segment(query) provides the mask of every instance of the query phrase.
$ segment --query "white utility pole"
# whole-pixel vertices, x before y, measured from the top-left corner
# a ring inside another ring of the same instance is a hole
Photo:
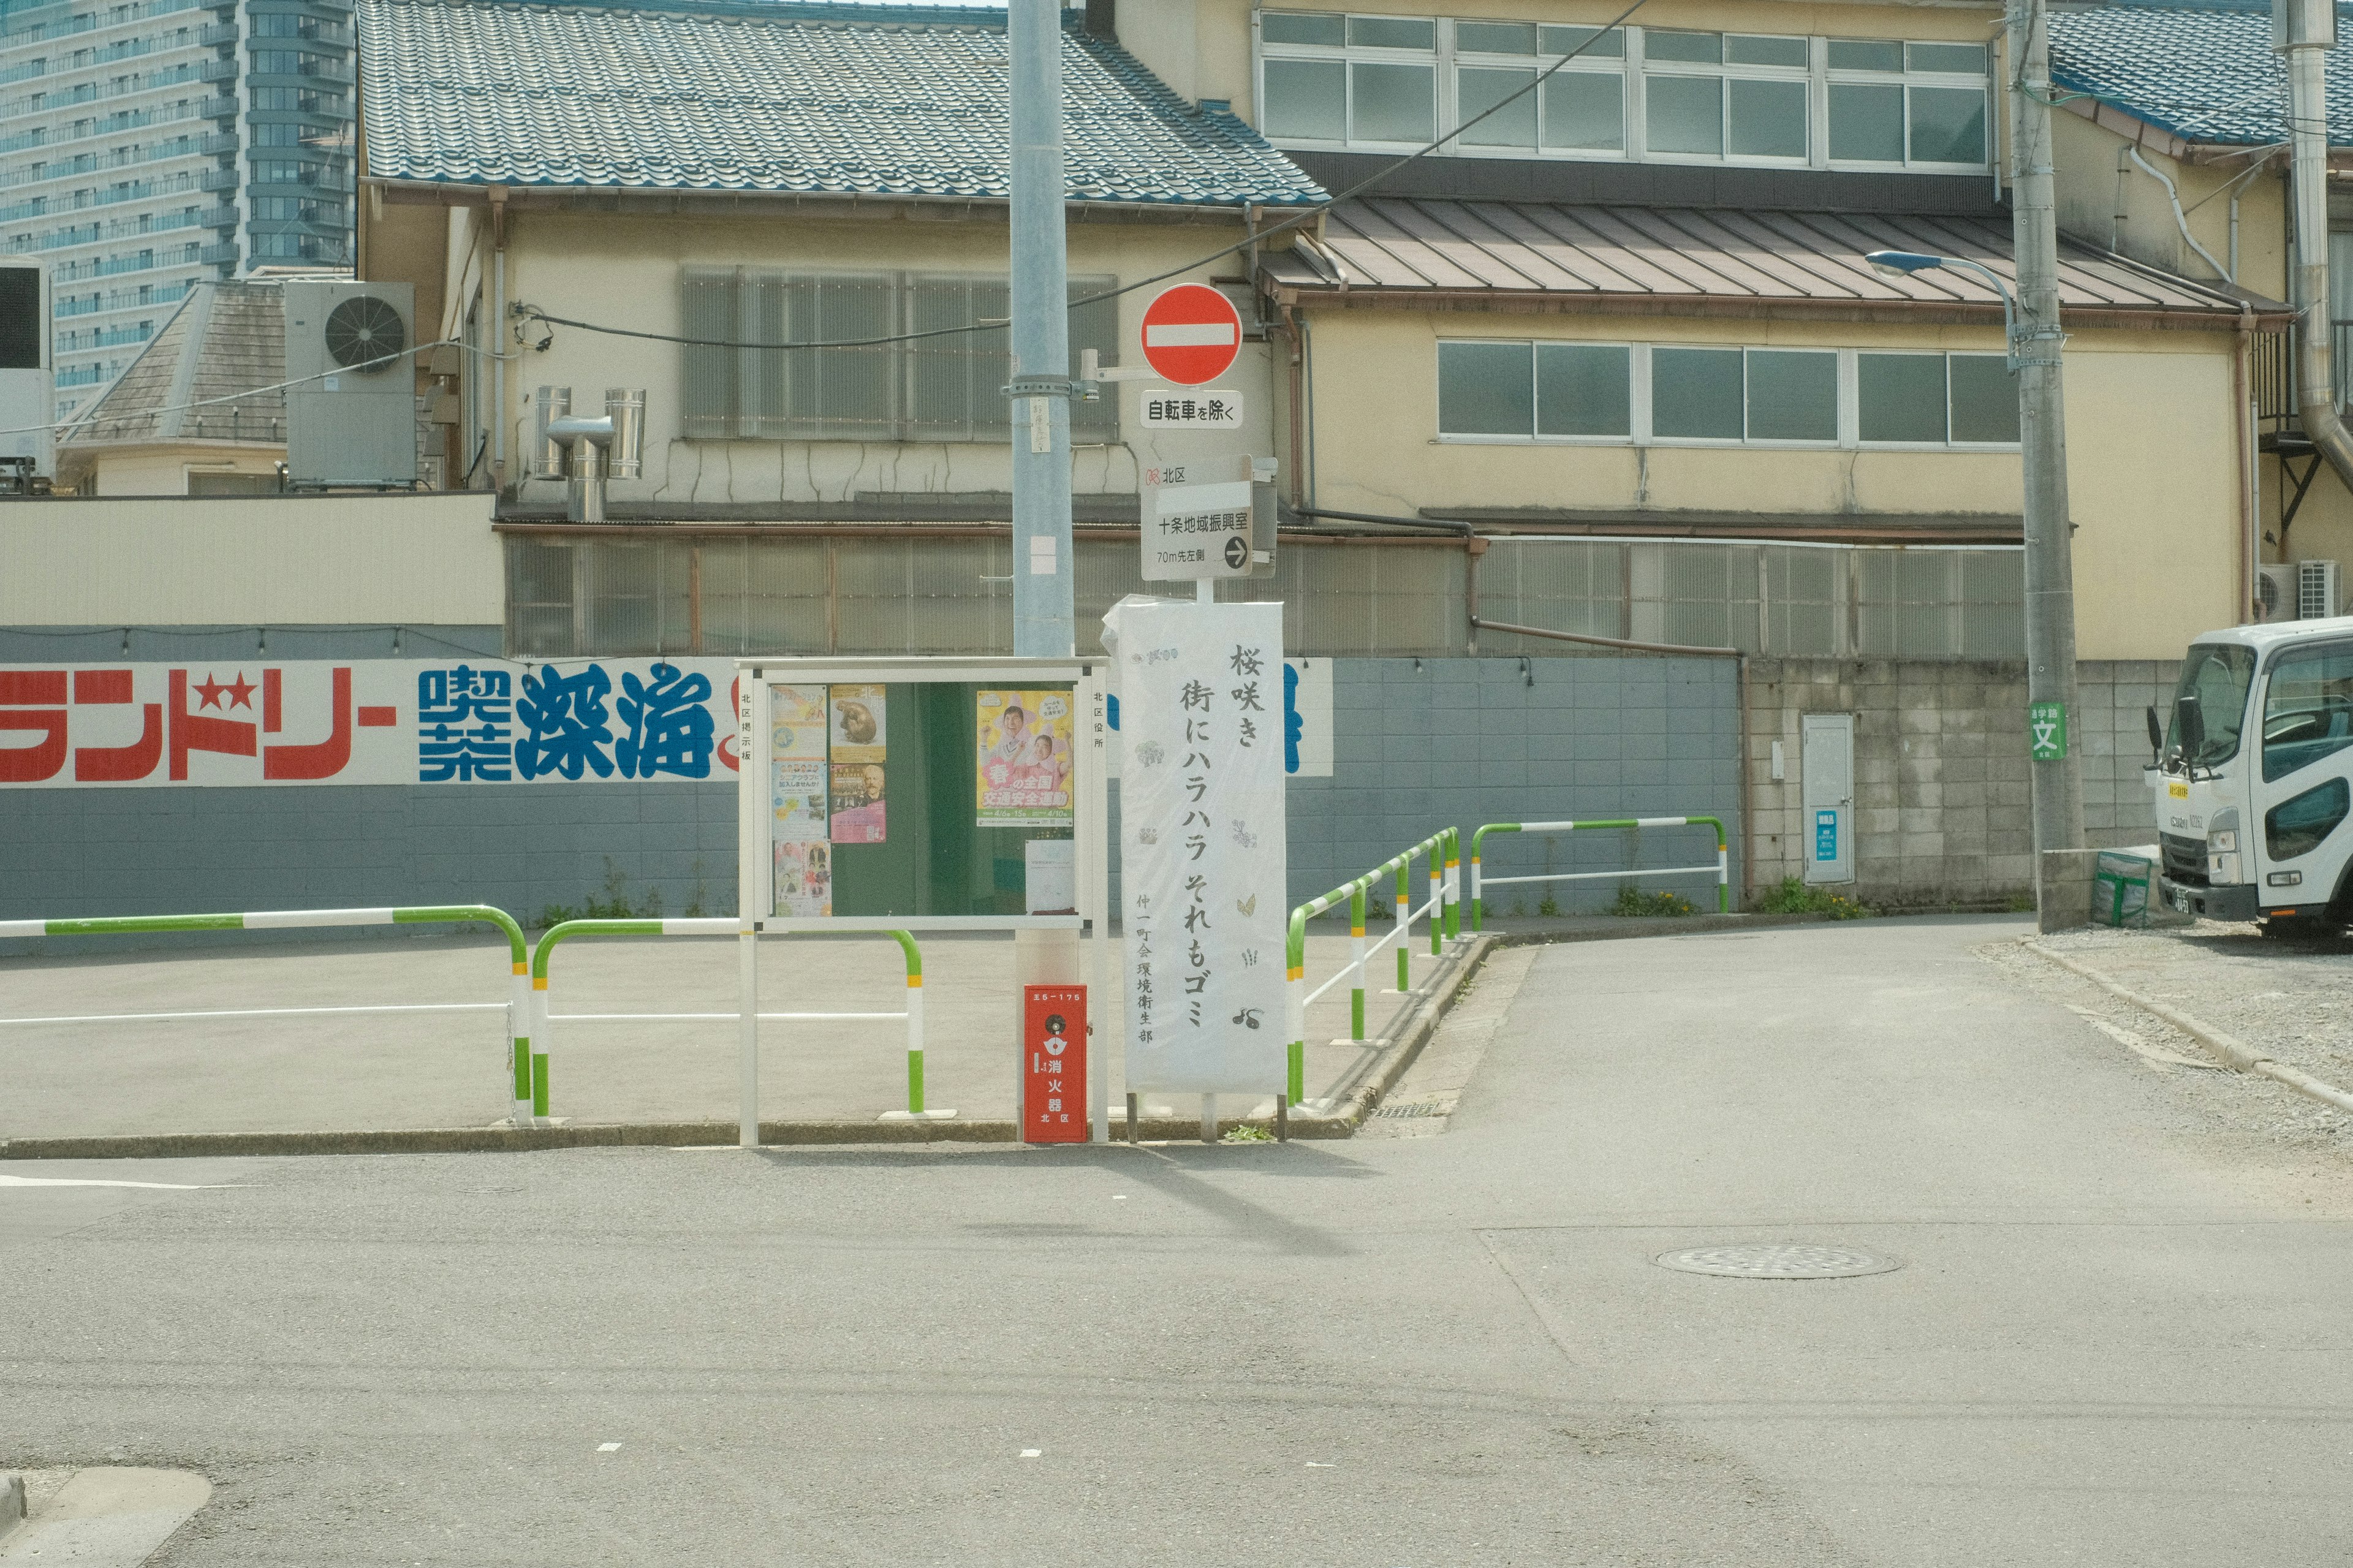
[[[1071,379],[1063,176],[1060,0],[1009,0],[1008,30],[1011,134],[1010,259],[1013,558],[1014,655],[1068,658],[1075,653],[1070,427]]]
[[[2084,837],[2071,542],[2063,396],[2052,110],[2046,0],[2011,0],[2007,14],[2014,246],[2018,320],[2011,347],[2018,380],[2022,463],[2026,641],[2030,710],[2039,716],[2056,704],[2064,722],[2063,755],[2039,755],[2031,763],[2032,841],[2036,853],[2082,847]]]

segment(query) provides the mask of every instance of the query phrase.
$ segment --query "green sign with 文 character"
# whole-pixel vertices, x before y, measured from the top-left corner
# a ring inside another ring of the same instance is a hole
[[[2066,755],[2067,739],[2064,704],[2057,702],[2037,702],[2030,705],[2030,740],[2031,759],[2037,761],[2063,760]]]

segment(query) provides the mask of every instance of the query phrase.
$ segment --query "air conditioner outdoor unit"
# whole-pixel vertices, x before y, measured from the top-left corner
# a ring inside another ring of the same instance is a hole
[[[2267,563],[2260,565],[2257,584],[2256,620],[2259,624],[2296,619],[2298,597],[2298,575],[2296,566],[2290,563]]]
[[[411,488],[417,473],[413,285],[408,283],[290,279],[283,284],[288,391],[290,483],[295,487]]]
[[[2340,565],[2336,560],[2305,560],[2295,563],[2297,592],[2297,619],[2334,618],[2339,612]]]

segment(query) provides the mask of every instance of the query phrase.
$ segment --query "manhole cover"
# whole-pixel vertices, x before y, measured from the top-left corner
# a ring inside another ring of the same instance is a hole
[[[1686,1248],[1660,1255],[1654,1261],[1672,1269],[1711,1276],[1788,1279],[1848,1278],[1894,1270],[1902,1267],[1902,1260],[1856,1248],[1800,1244],[1741,1244]]]

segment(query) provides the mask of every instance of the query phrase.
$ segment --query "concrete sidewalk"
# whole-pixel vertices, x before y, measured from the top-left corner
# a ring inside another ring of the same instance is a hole
[[[0,1140],[199,1133],[358,1131],[483,1127],[506,1115],[511,1097],[504,1011],[220,1018],[107,1023],[0,1024]],[[578,1123],[733,1122],[737,1115],[737,950],[733,938],[579,939],[551,955],[551,1112]],[[293,1007],[503,1003],[508,990],[508,951],[495,940],[427,938],[366,944],[342,942],[0,963],[0,1019]],[[955,1109],[958,1121],[1012,1118],[1017,1090],[1009,938],[934,934],[923,939],[927,1107]],[[868,1121],[905,1105],[905,1028],[900,1022],[762,1025],[762,1117],[777,1121]],[[763,939],[760,1005],[768,1012],[893,1012],[905,1006],[904,960],[895,942],[874,935]],[[1349,990],[1345,981],[1309,1009],[1308,1104],[1341,1096],[1379,1065],[1379,1043],[1412,997],[1398,995],[1393,947],[1368,964],[1367,1049],[1349,1044]],[[1094,1012],[1109,1069],[1096,1098],[1108,1107],[1123,1083],[1124,1027],[1116,999]],[[1314,931],[1309,937],[1308,981],[1318,984],[1349,961],[1345,932]],[[724,1021],[565,1023],[563,1014],[730,1013]],[[1419,927],[1412,978],[1425,991],[1439,968]],[[1270,1115],[1273,1102],[1223,1097],[1221,1116]],[[1198,1116],[1198,1096],[1152,1096],[1151,1104],[1180,1117]],[[1283,1020],[1264,1023],[1279,1046]]]

